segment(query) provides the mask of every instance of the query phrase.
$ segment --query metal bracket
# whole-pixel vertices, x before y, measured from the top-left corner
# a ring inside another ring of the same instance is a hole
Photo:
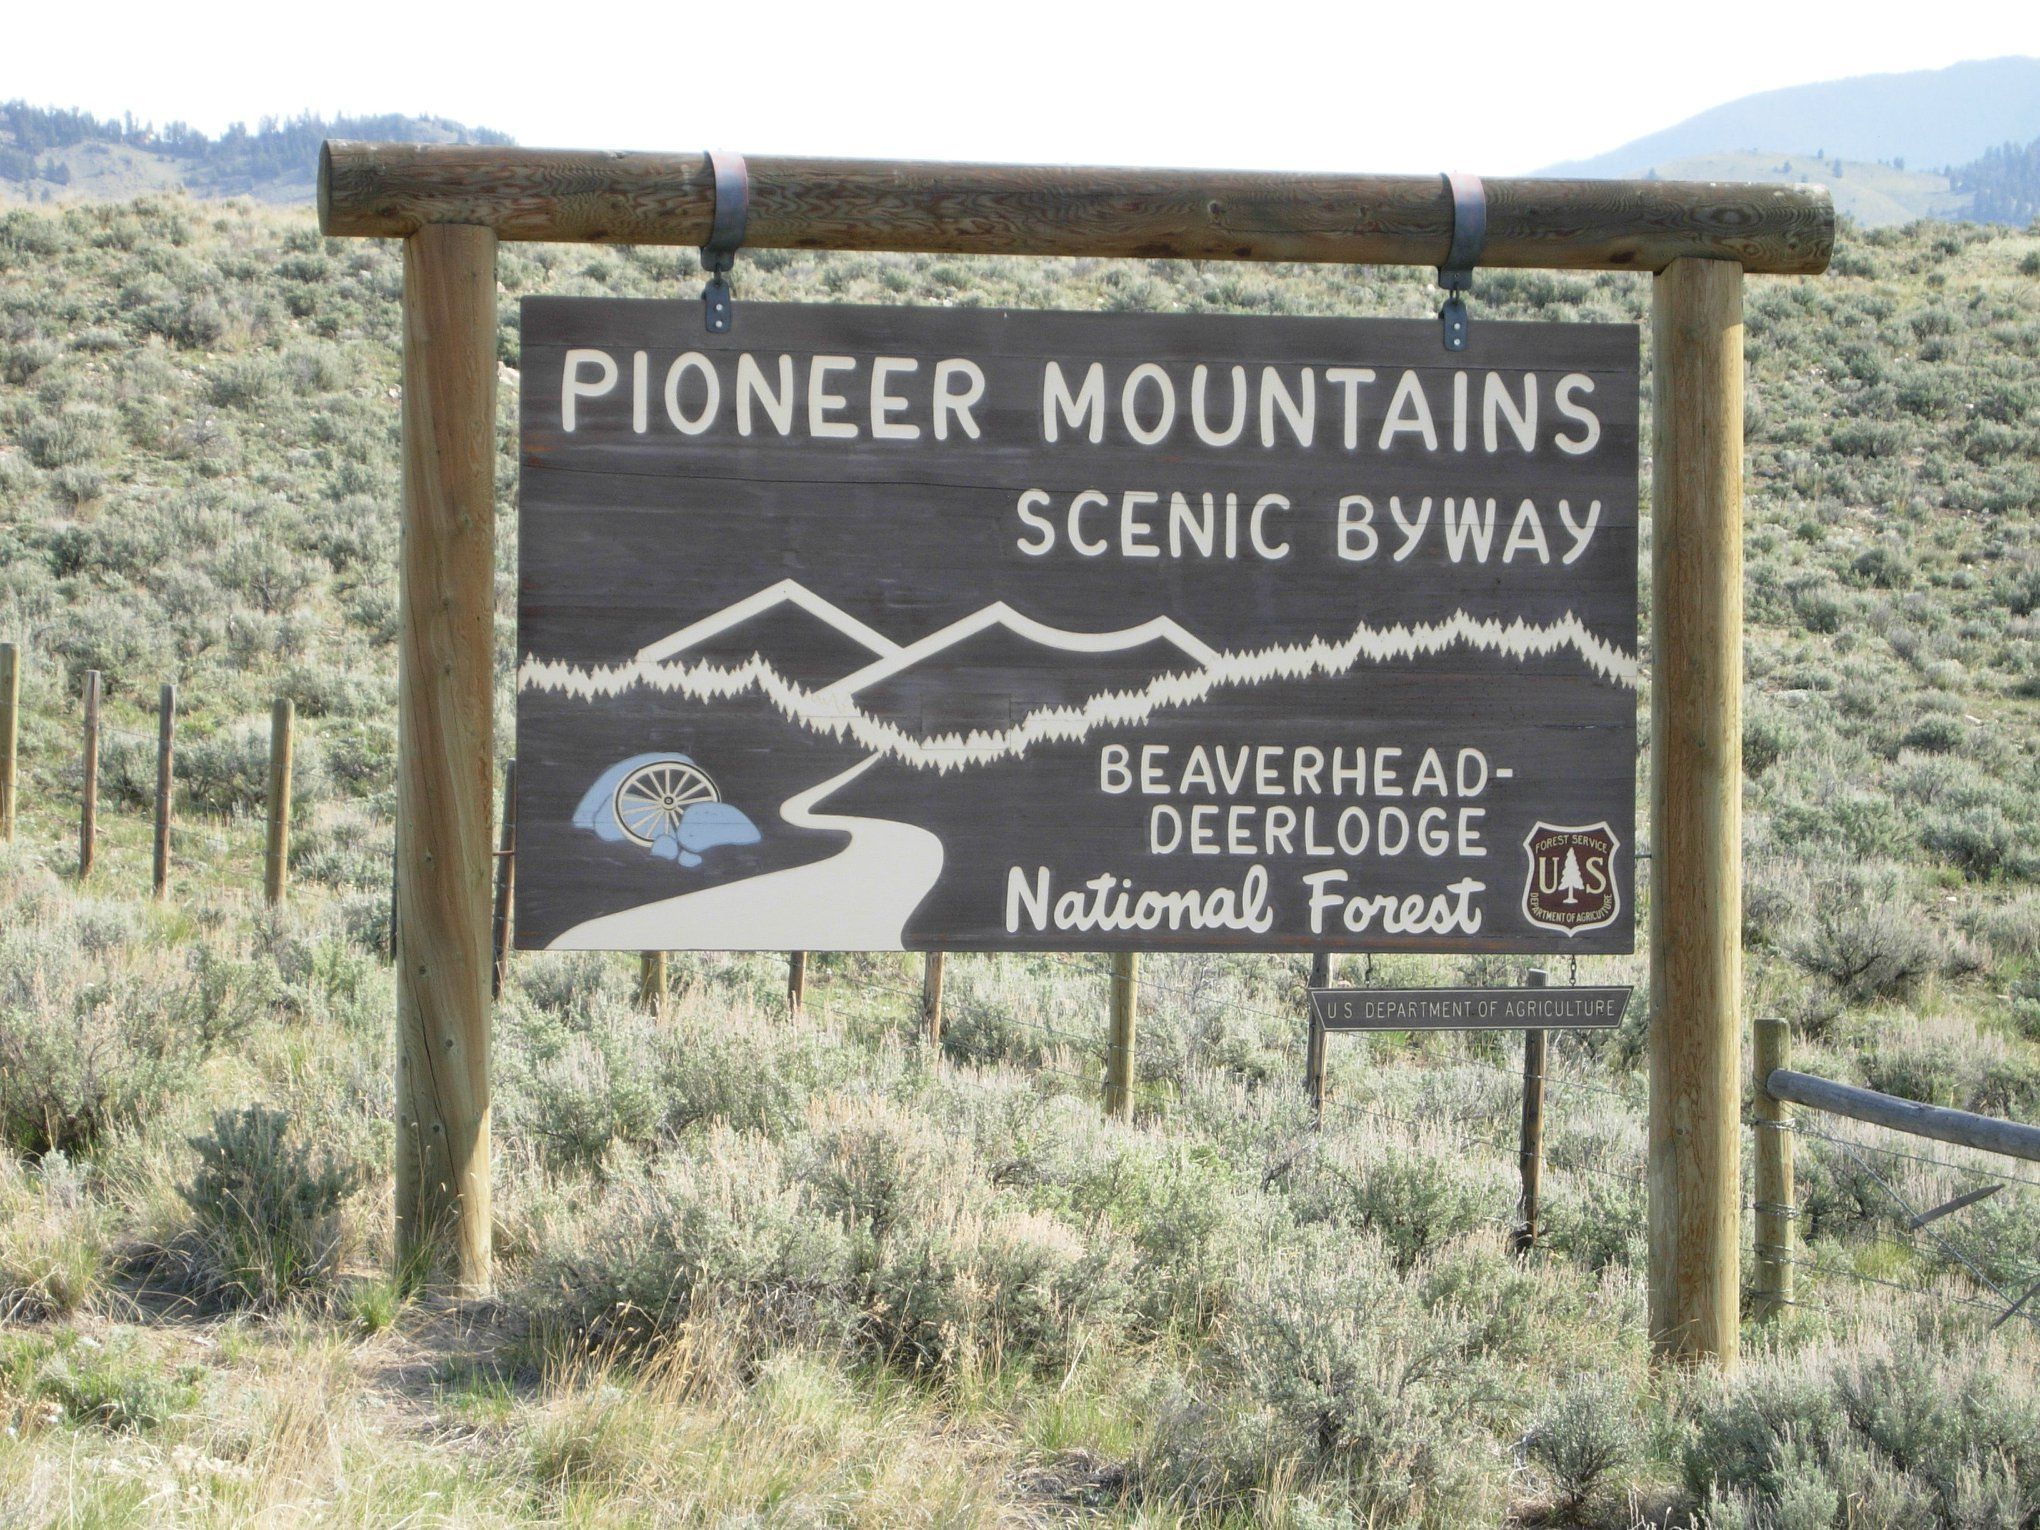
[[[732,328],[734,313],[732,289],[728,278],[737,252],[744,242],[750,196],[748,168],[741,153],[711,150],[705,155],[714,181],[714,208],[709,241],[700,248],[701,265],[710,278],[703,294],[706,329],[713,334],[727,333]]]
[[[1484,185],[1478,176],[1448,171],[1443,176],[1453,205],[1452,237],[1445,263],[1438,268],[1439,283],[1449,294],[1439,313],[1445,350],[1455,352],[1466,350],[1469,334],[1469,321],[1463,294],[1470,289],[1473,269],[1478,262],[1486,241],[1487,213]]]

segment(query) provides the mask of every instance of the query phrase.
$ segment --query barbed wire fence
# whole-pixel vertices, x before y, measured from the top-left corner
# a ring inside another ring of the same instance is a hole
[[[952,1012],[941,1033],[941,1060],[947,1064],[1009,1069],[1045,1076],[1061,1089],[1102,1095],[1113,1039],[1103,1019],[1113,973],[1109,960],[1086,954],[1055,953],[1042,958],[1051,968],[1097,985],[1096,1028],[1081,1030],[991,1004],[973,991],[951,991]],[[1268,1149],[1264,1183],[1275,1181],[1353,1123],[1366,1122],[1400,1133],[1413,1147],[1434,1151],[1441,1140],[1455,1150],[1474,1150],[1504,1181],[1518,1169],[1520,1143],[1512,1134],[1515,1107],[1447,1105],[1440,1099],[1404,1105],[1382,1094],[1363,1093],[1357,1084],[1342,1092],[1327,1122],[1302,1126]],[[1302,1051],[1307,1030],[1303,971],[1294,973],[1298,1002],[1288,1011],[1242,996],[1213,969],[1196,965],[1196,958],[1148,958],[1139,983],[1143,1018],[1163,1017],[1176,1037],[1195,1029],[1199,1009],[1293,1033],[1299,1050],[1293,1077],[1255,1077],[1256,1088],[1293,1089],[1303,1099]],[[841,961],[811,970],[808,1003],[828,1006],[830,985],[901,1004],[901,1023],[919,1021],[924,991]],[[1597,1176],[1639,1191],[1645,1182],[1639,1154],[1617,1163],[1585,1150],[1547,1154],[1544,1165],[1555,1174]],[[1418,1064],[1438,1079],[1476,1079],[1513,1092],[1523,1086],[1523,1072],[1481,1059],[1457,1056]],[[1571,1073],[1546,1072],[1554,1089],[1634,1103],[1624,1092]],[[996,1038],[1016,1032],[1035,1045],[1018,1050]],[[1521,1225],[1515,1215],[1482,1218],[1513,1231]],[[950,1078],[967,1077],[966,1069],[951,1069]],[[1182,960],[1190,970],[1160,964]],[[973,961],[998,961],[1012,958],[974,957]]]
[[[1926,1184],[1902,1184],[1896,1171],[1879,1172],[1873,1160],[1927,1170],[1959,1186],[1998,1185],[2004,1195],[2040,1192],[2040,1178],[2001,1170],[1979,1153],[1965,1161],[1825,1131],[1802,1116],[1792,1130],[1823,1158],[1819,1170],[1872,1190],[1878,1198],[1832,1237],[1795,1249],[1788,1261],[1811,1276],[1866,1288],[1926,1307],[1957,1310],[1988,1319],[1987,1332],[2020,1321],[2040,1327],[2040,1256],[1991,1242],[1977,1229],[1944,1225],[1945,1208],[1924,1205]],[[1520,1069],[1460,1050],[1447,1056],[1409,1045],[1395,1050],[1394,1068],[1405,1081],[1411,1071],[1438,1080],[1410,1104],[1342,1069],[1335,1107],[1318,1126],[1304,1127],[1269,1149],[1265,1180],[1272,1183],[1356,1121],[1397,1132],[1414,1150],[1434,1150],[1440,1140],[1474,1154],[1503,1178],[1516,1169],[1521,1145],[1500,1102],[1469,1107],[1465,1098],[1484,1089],[1512,1095],[1527,1079]],[[988,1000],[975,988],[951,988],[938,1062],[950,1080],[968,1081],[972,1070],[1004,1068],[1040,1076],[1062,1092],[1101,1094],[1113,1041],[1105,1019],[1112,969],[1109,958],[1058,952],[1036,960],[1096,984],[1095,1024],[1081,1029]],[[1198,1007],[1289,1030],[1296,1040],[1295,1079],[1258,1079],[1260,1086],[1303,1089],[1307,1020],[1300,970],[1293,1010],[1241,995],[1216,971],[1189,958],[1149,958],[1139,982],[1143,1016],[1165,1015],[1176,1036],[1193,1029]],[[1642,1193],[1648,1182],[1640,1148],[1613,1149],[1602,1137],[1561,1132],[1542,1162],[1563,1193],[1566,1177],[1579,1176]],[[1560,1067],[1562,1048],[1552,1047],[1537,1080],[1560,1099],[1640,1114],[1647,1100],[1642,1079],[1594,1073],[1595,1055],[1584,1048],[1565,1049],[1586,1066]],[[826,1003],[830,984],[900,1004],[899,1025],[907,1029],[921,1020],[924,990],[839,961],[813,973],[810,1000]],[[1800,1311],[1835,1315],[1836,1307],[1806,1297],[1790,1301]],[[1513,1227],[1514,1217],[1487,1216],[1484,1221]],[[1017,1033],[1032,1044],[1016,1048],[1004,1039]],[[1878,1260],[1902,1262],[1879,1272]],[[1894,1278],[1909,1267],[1919,1278]]]
[[[1820,1129],[1803,1112],[1787,1122],[1751,1119],[1754,1129],[1786,1129],[1813,1154],[1823,1176],[1858,1187],[1855,1236],[1757,1250],[1808,1274],[1902,1295],[1912,1301],[1991,1314],[1991,1332],[2016,1320],[2040,1328],[2040,1249],[2014,1249],[1955,1217],[1989,1196],[2028,1197],[2040,1190],[2040,1176],[2009,1171],[1981,1151],[1959,1159],[1877,1141]],[[1631,1113],[1647,1104],[1642,1086],[1554,1067],[1564,1048],[1552,1047],[1542,1072],[1523,1072],[1461,1050],[1445,1058],[1411,1047],[1397,1053],[1398,1072],[1430,1073],[1445,1082],[1414,1105],[1353,1087],[1351,1069],[1331,1119],[1300,1130],[1270,1153],[1270,1181],[1315,1151],[1344,1121],[1363,1120],[1400,1132],[1415,1147],[1426,1133],[1488,1157],[1500,1174],[1520,1159],[1524,1144],[1496,1130],[1506,1123],[1497,1106],[1468,1109],[1441,1098],[1453,1086],[1484,1079],[1511,1093],[1534,1081],[1563,1099],[1612,1100]],[[1077,1029],[955,992],[948,1001],[966,1023],[943,1028],[938,1059],[954,1064],[1023,1070],[1069,1090],[1103,1092],[1116,1043],[1104,1020],[1113,972],[1109,959],[1081,953],[1050,953],[1047,962],[1099,986],[1095,1028]],[[1222,1014],[1289,1031],[1298,1043],[1294,1080],[1263,1080],[1302,1090],[1306,1018],[1299,972],[1295,1007],[1281,1011],[1244,997],[1212,967],[1193,958],[1150,957],[1139,984],[1143,1013],[1175,1012],[1174,1034],[1190,1035]],[[103,783],[129,805],[146,810],[155,791],[152,767],[165,743],[159,733],[121,727],[95,708],[87,748],[117,774]],[[1590,1175],[1640,1190],[1647,1184],[1640,1153],[1596,1153],[1590,1137],[1570,1150],[1541,1153],[1543,1167],[1555,1176]],[[925,992],[838,959],[816,969],[817,985],[838,984],[905,1003],[907,1017],[919,1016]],[[180,839],[214,861],[227,852],[234,828],[208,814],[177,825]],[[1889,1258],[1924,1279],[1893,1279],[1893,1270],[1864,1269],[1850,1254]],[[1805,1205],[1763,1208],[1746,1198],[1742,1210],[1766,1209],[1797,1222],[1810,1222]],[[1832,1311],[1795,1295],[1780,1299],[1801,1311]],[[1024,1032],[1034,1044],[1018,1053],[1002,1037]],[[2008,1226],[2040,1225],[2021,1216],[2005,1218]]]
[[[1803,1232],[1789,1248],[1769,1251],[1778,1261],[1814,1275],[1899,1294],[1917,1302],[1990,1314],[1989,1332],[2018,1320],[2040,1328],[2040,1245],[2023,1250],[1956,1220],[1969,1207],[2000,1195],[2029,1198],[2040,1191],[2040,1178],[2004,1169],[1987,1154],[1972,1151],[1965,1160],[1893,1146],[1863,1134],[1880,1129],[1866,1126],[1850,1137],[1819,1128],[1803,1112],[1786,1123],[1758,1122],[1759,1127],[1785,1130],[1807,1148],[1820,1174],[1854,1186],[1856,1237],[1838,1237],[1817,1245]],[[1854,1253],[1898,1259],[1900,1268],[1882,1273],[1824,1255]],[[1809,1187],[1802,1184],[1785,1216],[1803,1227],[1823,1208],[1809,1202]],[[2040,1215],[2007,1217],[2008,1226],[2040,1225]],[[1808,1310],[1823,1310],[1795,1295],[1779,1304]],[[1914,1170],[1918,1183],[1901,1186],[1901,1169]],[[1892,1278],[1907,1269],[1926,1278]],[[1866,1205],[1860,1190],[1866,1186],[1873,1192]],[[1922,1191],[1938,1198],[1929,1204]]]

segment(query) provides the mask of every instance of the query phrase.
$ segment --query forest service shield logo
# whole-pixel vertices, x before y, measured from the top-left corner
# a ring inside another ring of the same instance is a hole
[[[1620,910],[1619,888],[1612,862],[1621,845],[1606,822],[1585,826],[1555,826],[1538,821],[1524,841],[1528,862],[1523,900],[1524,915],[1532,924],[1557,930],[1569,936],[1612,923]]]

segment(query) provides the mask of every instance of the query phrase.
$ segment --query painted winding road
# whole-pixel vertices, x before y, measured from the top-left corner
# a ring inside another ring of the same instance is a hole
[[[710,887],[584,921],[552,940],[549,948],[607,950],[755,949],[760,930],[771,930],[775,949],[822,950],[901,950],[904,926],[940,876],[944,855],[941,839],[924,829],[893,821],[816,813],[813,807],[879,762],[875,755],[784,802],[781,818],[795,827],[846,832],[851,843],[827,860]]]

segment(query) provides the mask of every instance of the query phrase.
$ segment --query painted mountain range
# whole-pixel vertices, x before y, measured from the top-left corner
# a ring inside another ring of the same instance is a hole
[[[594,699],[641,687],[709,701],[757,692],[803,727],[919,768],[944,771],[1023,755],[1033,744],[1080,740],[1099,728],[1140,722],[1160,711],[1193,705],[1223,687],[1344,674],[1365,663],[1394,662],[1466,646],[1521,660],[1570,649],[1602,680],[1633,690],[1639,677],[1637,657],[1600,639],[1570,612],[1547,624],[1474,618],[1461,611],[1437,622],[1375,627],[1363,621],[1341,640],[1314,639],[1237,653],[1217,651],[1166,615],[1108,632],[1075,632],[1036,621],[998,601],[911,643],[901,644],[793,580],[779,582],[648,645],[624,664],[584,667],[527,656],[520,669],[520,688]],[[783,637],[795,615],[825,627],[858,662],[828,680],[796,679],[788,670],[817,671],[807,647],[766,651],[759,638]],[[1016,667],[1036,694],[1014,696]]]

